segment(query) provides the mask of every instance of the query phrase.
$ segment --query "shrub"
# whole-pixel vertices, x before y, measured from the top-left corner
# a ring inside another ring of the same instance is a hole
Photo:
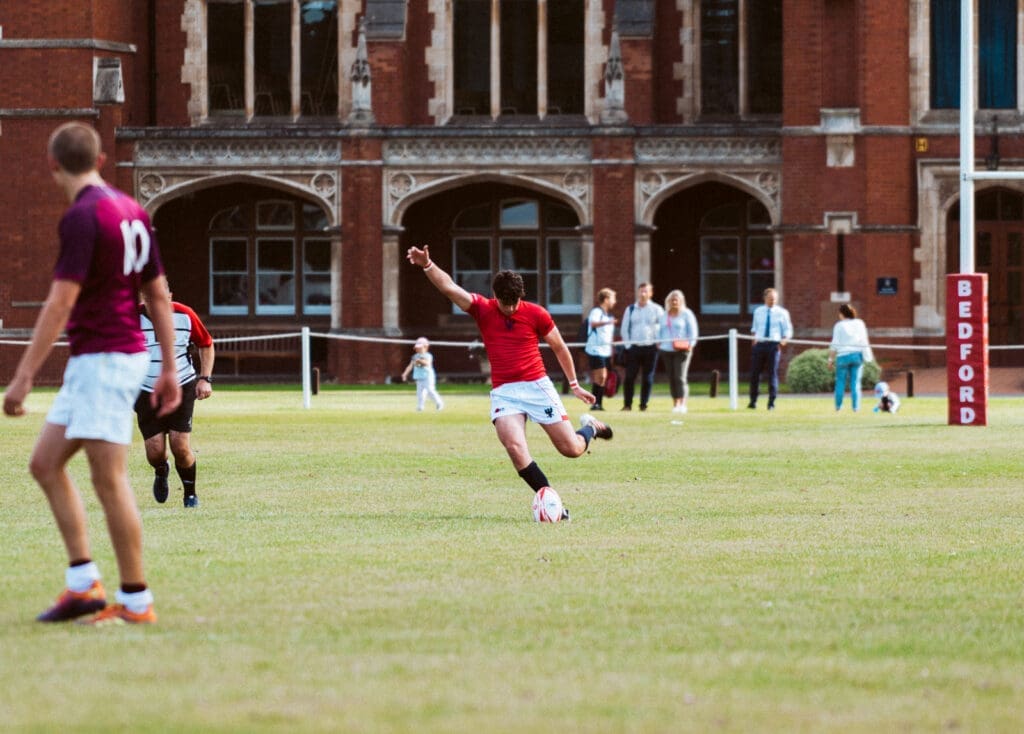
[[[835,386],[835,373],[828,365],[828,349],[808,349],[789,362],[786,381],[791,391],[795,393],[808,393],[831,392]],[[881,369],[877,362],[869,362],[864,365],[861,383],[863,389],[871,389],[881,376]]]

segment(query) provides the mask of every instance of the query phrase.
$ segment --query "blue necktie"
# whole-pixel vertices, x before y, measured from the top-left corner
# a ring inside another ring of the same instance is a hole
[[[766,310],[765,328],[764,331],[764,336],[767,340],[770,335],[770,326],[771,322],[770,313],[770,308]]]

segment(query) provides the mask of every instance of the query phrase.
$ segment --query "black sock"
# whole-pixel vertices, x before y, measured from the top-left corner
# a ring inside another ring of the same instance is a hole
[[[167,477],[169,474],[170,468],[169,464],[166,460],[158,465],[153,466],[156,476],[163,477]]]
[[[185,496],[195,496],[196,461],[191,467],[185,468],[176,466],[177,473],[182,482]]]
[[[130,584],[122,583],[120,587],[121,591],[126,594],[131,593],[136,593],[145,591],[147,589],[147,585],[145,583],[135,584]]]
[[[605,388],[601,385],[592,385],[592,392],[596,398],[595,405],[602,405],[602,401],[604,393]]]
[[[589,443],[592,441],[596,434],[596,429],[592,425],[588,425],[576,431],[577,434],[582,436],[586,442],[586,446],[589,447]]]
[[[543,472],[538,466],[536,462],[532,463],[518,472],[519,476],[528,483],[531,488],[536,492],[542,488],[550,486],[548,480]]]
[[[69,563],[69,567],[76,567],[80,566],[85,565],[92,562],[90,557],[83,559],[75,559]]]

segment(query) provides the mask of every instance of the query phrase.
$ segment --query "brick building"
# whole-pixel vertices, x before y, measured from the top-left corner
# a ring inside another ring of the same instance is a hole
[[[476,333],[468,317],[454,311],[403,258],[409,244],[430,242],[435,260],[471,289],[486,291],[491,273],[504,266],[524,271],[531,292],[571,335],[598,287],[616,288],[623,308],[643,279],[654,283],[656,298],[681,287],[705,335],[746,328],[763,287],[776,285],[803,338],[825,338],[834,320],[836,294],[846,293],[868,322],[876,343],[940,343],[944,330],[944,275],[957,270],[959,0],[82,0],[56,2],[19,1],[0,10],[0,158],[6,180],[0,206],[0,335],[25,336],[45,295],[56,250],[55,224],[64,205],[48,178],[44,156],[47,135],[58,123],[74,118],[96,124],[111,156],[103,175],[141,201],[153,217],[176,298],[190,303],[218,334],[293,331],[300,325],[347,334],[463,340]],[[1024,153],[1019,137],[1024,94],[1017,56],[1023,0],[978,3],[979,165],[1014,167]],[[978,269],[991,272],[991,343],[1020,344],[1024,187],[1016,182],[978,185]],[[377,381],[400,370],[408,354],[405,346],[318,340],[314,360],[342,381]],[[709,340],[698,352],[694,369],[722,366],[726,345]],[[928,360],[927,353],[881,352],[890,366]],[[0,349],[0,376],[9,375],[19,350]],[[451,370],[473,369],[465,353],[445,356]],[[254,360],[245,370],[279,369],[273,360]],[[55,380],[63,357],[56,353],[46,375]]]

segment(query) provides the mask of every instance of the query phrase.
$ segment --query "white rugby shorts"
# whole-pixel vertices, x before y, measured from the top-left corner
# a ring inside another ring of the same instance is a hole
[[[63,383],[47,415],[46,422],[65,427],[65,438],[69,440],[82,439],[98,440],[127,445],[131,445],[134,427],[134,405],[149,367],[150,360],[149,353],[144,351],[136,354],[110,353],[96,353],[73,356],[68,361],[63,378]]]
[[[524,414],[538,424],[554,424],[569,418],[551,379],[546,376],[538,380],[507,383],[491,391],[491,422],[500,417],[508,415]]]

